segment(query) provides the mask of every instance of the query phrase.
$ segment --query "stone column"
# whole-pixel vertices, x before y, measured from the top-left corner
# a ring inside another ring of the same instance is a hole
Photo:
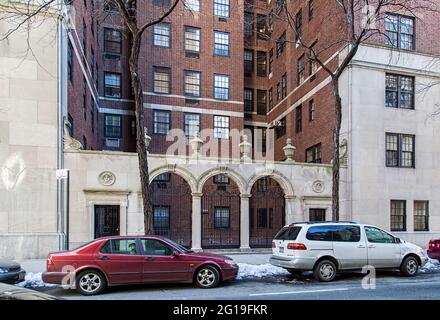
[[[202,220],[201,216],[202,206],[201,201],[202,197],[202,193],[192,193],[192,250],[196,251],[200,251],[202,250],[201,243],[201,229],[202,225],[201,224]]]
[[[249,239],[250,234],[249,229],[249,201],[250,195],[248,194],[241,194],[240,197],[241,202],[240,209],[241,209],[240,216],[240,250],[245,251],[246,251],[250,250]]]

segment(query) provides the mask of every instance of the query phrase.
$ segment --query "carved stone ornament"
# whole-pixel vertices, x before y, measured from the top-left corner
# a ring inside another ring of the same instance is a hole
[[[83,148],[82,144],[77,140],[70,136],[69,129],[68,131],[68,127],[70,124],[66,117],[64,120],[64,129],[63,127],[64,135],[64,140],[63,138],[64,146],[64,150],[79,150]]]
[[[114,174],[112,172],[108,171],[104,171],[99,175],[98,179],[100,183],[101,184],[105,186],[110,186],[114,184],[116,180],[116,178]]]
[[[323,182],[319,180],[317,180],[313,182],[312,186],[312,190],[316,193],[322,193],[324,191],[325,187]]]

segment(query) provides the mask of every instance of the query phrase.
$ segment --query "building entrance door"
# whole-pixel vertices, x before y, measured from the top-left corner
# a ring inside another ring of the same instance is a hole
[[[110,236],[115,236],[120,234],[120,206],[116,205],[94,205],[94,237],[96,238]]]

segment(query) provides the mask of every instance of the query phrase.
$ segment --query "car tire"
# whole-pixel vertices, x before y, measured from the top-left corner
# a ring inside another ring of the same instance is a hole
[[[197,286],[197,287],[207,289],[217,287],[219,284],[221,279],[219,271],[214,267],[212,266],[206,265],[208,266],[203,266],[197,270],[194,280]]]
[[[416,258],[412,256],[407,256],[403,261],[400,268],[400,271],[404,276],[411,277],[415,276],[418,272],[419,266],[418,262]]]
[[[321,282],[329,282],[333,280],[336,276],[337,272],[337,268],[335,264],[335,263],[330,260],[322,260],[316,264],[313,271],[315,279]]]
[[[76,283],[76,290],[81,294],[85,296],[97,295],[103,291],[107,286],[106,280],[102,273],[98,271],[94,270],[86,270],[81,272],[77,275],[75,285]]]

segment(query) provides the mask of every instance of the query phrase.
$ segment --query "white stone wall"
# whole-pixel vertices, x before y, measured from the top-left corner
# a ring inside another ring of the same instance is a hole
[[[353,62],[352,67],[342,76],[341,87],[343,92],[344,110],[342,137],[348,138],[349,148],[349,166],[343,173],[342,196],[344,205],[343,209],[353,220],[377,225],[387,229],[390,229],[390,200],[407,200],[407,232],[398,233],[402,238],[426,247],[429,239],[440,238],[440,169],[440,116],[430,118],[431,114],[440,107],[440,85],[435,86],[425,91],[427,83],[440,80],[440,71],[439,64],[433,64],[433,57],[409,52],[392,52],[384,48],[365,46],[360,49]],[[385,108],[385,72],[415,76],[416,86],[415,110]],[[416,136],[415,149],[415,169],[407,168],[386,168],[385,163],[385,132],[413,134]],[[413,204],[414,200],[429,200],[430,232],[413,232]]]
[[[172,172],[181,176],[186,180],[192,189],[193,203],[192,233],[194,249],[200,249],[200,217],[201,213],[200,200],[204,183],[209,177],[221,173],[225,173],[238,185],[242,197],[241,222],[241,249],[248,249],[249,245],[247,231],[249,227],[247,200],[254,182],[261,177],[269,176],[276,180],[284,190],[286,202],[286,222],[301,221],[308,221],[308,207],[326,208],[329,219],[331,215],[331,170],[329,165],[277,162],[273,163],[255,162],[248,164],[238,162],[232,163],[220,163],[215,159],[204,158],[198,160],[182,157],[167,157],[160,155],[150,155],[149,159],[150,179],[152,180],[158,175],[165,172]],[[120,205],[121,234],[143,234],[143,217],[137,155],[130,153],[86,151],[66,151],[65,156],[65,167],[71,170],[71,222],[70,237],[71,245],[75,246],[93,239],[93,205],[98,204],[113,204]],[[112,172],[114,180],[112,185],[104,185],[99,178],[102,172]]]
[[[19,258],[33,258],[45,256],[48,252],[58,249],[57,222],[57,186],[55,176],[57,163],[57,20],[47,15],[44,21],[37,20],[29,35],[21,29],[11,34],[8,39],[0,42],[0,257]],[[8,22],[0,18],[0,32],[2,36],[12,27]],[[32,52],[28,50],[27,39]]]

